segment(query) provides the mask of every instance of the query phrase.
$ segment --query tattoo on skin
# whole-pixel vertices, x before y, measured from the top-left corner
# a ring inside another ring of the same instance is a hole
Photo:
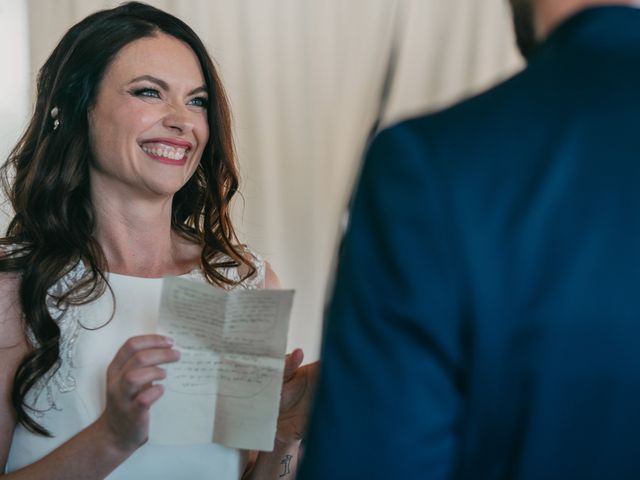
[[[294,457],[291,455],[285,455],[283,459],[279,462],[283,465],[283,471],[279,476],[280,478],[286,476],[290,475],[291,472],[290,467],[291,461]]]

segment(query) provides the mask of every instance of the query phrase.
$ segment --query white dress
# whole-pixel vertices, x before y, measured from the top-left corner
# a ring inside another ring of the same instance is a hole
[[[134,277],[110,273],[108,279],[113,295],[108,290],[94,302],[62,311],[51,302],[48,308],[61,329],[61,366],[52,378],[43,378],[28,394],[26,402],[42,412],[34,416],[37,421],[55,435],[51,438],[31,433],[20,424],[15,430],[6,467],[8,473],[35,462],[46,455],[96,420],[104,410],[106,391],[106,370],[117,351],[129,337],[156,331],[156,327],[162,279]],[[180,478],[191,479],[239,480],[247,461],[245,452],[213,444],[164,446],[145,444],[108,476],[109,480],[139,479],[146,478],[174,480]],[[241,284],[242,288],[264,288],[265,262],[252,252],[257,270],[256,274]],[[65,291],[67,286],[78,279],[84,268],[79,264],[51,288],[50,293]],[[202,273],[197,270],[180,277],[206,282]],[[228,278],[238,279],[237,269],[229,269],[224,273]]]

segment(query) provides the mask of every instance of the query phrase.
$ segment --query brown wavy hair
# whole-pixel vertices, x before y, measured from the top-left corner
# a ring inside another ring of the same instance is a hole
[[[1,172],[2,185],[15,213],[0,244],[0,272],[18,272],[21,277],[19,295],[26,330],[33,334],[32,349],[20,363],[13,382],[12,401],[18,421],[31,431],[44,435],[52,435],[32,418],[33,409],[25,401],[26,395],[38,380],[60,366],[60,331],[47,306],[47,300],[56,302],[61,306],[87,303],[101,295],[108,286],[105,276],[107,265],[105,255],[94,237],[95,213],[90,198],[89,166],[92,161],[88,117],[105,71],[123,47],[138,39],[162,33],[170,35],[188,44],[198,57],[209,95],[208,120],[210,135],[196,172],[173,197],[171,228],[184,237],[202,246],[201,267],[208,282],[226,288],[236,285],[220,269],[235,267],[245,272],[240,282],[256,273],[253,258],[238,241],[230,218],[229,205],[237,191],[239,180],[236,166],[229,106],[223,87],[204,45],[192,29],[179,19],[156,8],[137,2],[130,2],[113,9],[100,11],[87,17],[68,30],[39,72],[35,110],[26,131],[10,154]],[[48,290],[79,261],[87,266],[82,280],[68,291],[52,299]],[[51,112],[55,106],[58,113],[56,123]]]

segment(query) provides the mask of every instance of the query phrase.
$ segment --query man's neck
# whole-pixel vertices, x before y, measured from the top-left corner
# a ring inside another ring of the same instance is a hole
[[[637,6],[640,2],[636,0],[535,0],[536,7],[535,14],[536,31],[538,39],[542,40],[548,36],[556,27],[569,18],[585,8],[597,6],[618,5]]]

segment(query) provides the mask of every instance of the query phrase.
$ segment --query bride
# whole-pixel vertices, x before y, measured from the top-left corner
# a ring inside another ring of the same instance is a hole
[[[26,132],[3,167],[5,189],[16,213],[0,246],[0,468],[8,479],[197,478],[233,479],[293,477],[317,366],[302,366],[301,350],[288,354],[274,452],[243,452],[215,444],[166,446],[147,445],[150,407],[163,395],[164,364],[180,361],[171,339],[157,334],[149,306],[157,304],[161,276],[183,275],[217,288],[279,288],[277,276],[256,252],[238,242],[229,215],[229,204],[238,187],[228,106],[220,80],[201,41],[184,22],[156,8],[133,2],[88,16],[66,33],[39,73],[36,109]],[[94,307],[103,295],[114,296],[107,322],[99,321],[104,312]]]

